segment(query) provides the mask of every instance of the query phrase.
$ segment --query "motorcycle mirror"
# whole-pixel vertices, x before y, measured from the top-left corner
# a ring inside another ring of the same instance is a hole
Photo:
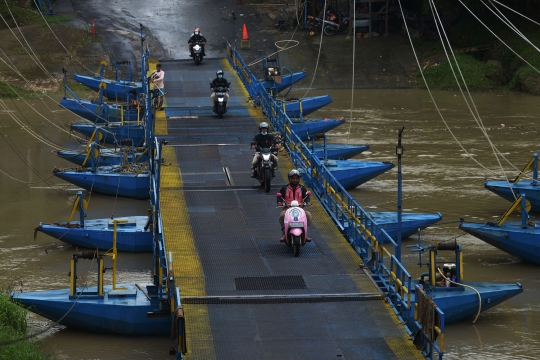
[[[310,196],[311,195],[311,191],[307,191],[306,194],[306,196]]]
[[[276,196],[277,197],[279,198],[283,196],[282,195],[281,193],[277,193]]]

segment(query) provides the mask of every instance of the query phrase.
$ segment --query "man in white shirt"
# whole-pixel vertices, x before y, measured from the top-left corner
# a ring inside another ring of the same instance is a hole
[[[158,89],[159,93],[158,100],[158,109],[160,110],[164,110],[163,105],[163,97],[165,93],[164,90],[164,72],[162,69],[162,65],[158,63],[156,66],[156,70],[153,73],[151,77],[152,81],[154,84],[154,89]]]

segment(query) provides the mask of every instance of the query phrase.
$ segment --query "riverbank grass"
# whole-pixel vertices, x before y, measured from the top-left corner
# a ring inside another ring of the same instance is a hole
[[[27,328],[27,323],[26,319],[27,311],[12,302],[6,293],[0,293],[0,342],[7,342],[13,340],[22,338],[26,336]],[[51,358],[41,353],[39,346],[39,341],[33,339],[21,341],[6,345],[0,346],[0,359],[37,360],[45,360]]]

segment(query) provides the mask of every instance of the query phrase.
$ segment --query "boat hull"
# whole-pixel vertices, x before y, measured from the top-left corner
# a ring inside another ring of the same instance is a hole
[[[302,108],[302,115],[306,116],[312,113],[329,104],[333,101],[329,95],[323,95],[319,96],[304,98],[301,100]],[[296,100],[291,101],[285,101],[285,113],[291,118],[296,118],[300,116],[300,101]]]
[[[96,164],[100,166],[110,166],[123,164],[124,160],[124,154],[114,149],[100,149],[98,158],[96,160]],[[85,161],[87,155],[85,151],[57,150],[57,156],[80,166],[84,163],[86,167],[90,167],[91,162],[89,158]],[[135,152],[135,154],[130,152],[126,154],[126,158],[129,163],[133,163],[136,159],[137,163],[142,163],[148,160],[148,153]]]
[[[137,121],[142,119],[143,115],[142,110],[140,113],[137,108],[129,108],[114,104],[99,103],[95,103],[88,101],[65,98],[61,100],[60,105],[70,111],[83,118],[98,124],[99,123],[113,122],[132,121]]]
[[[356,145],[334,144],[327,144],[326,158],[332,160],[346,160],[351,158],[369,149],[369,145]],[[323,160],[325,156],[323,147],[319,146],[315,148],[315,155],[319,158]]]
[[[461,222],[459,226],[460,229],[476,237],[497,248],[523,260],[531,263],[540,265],[540,223],[534,227],[530,226],[523,228],[521,222],[506,222],[499,226],[491,223],[473,223]]]
[[[302,79],[308,74],[304,71],[294,73],[281,76],[281,83],[278,84],[274,81],[260,81],[260,84],[267,89],[276,88],[278,93],[288,88],[293,84]]]
[[[477,314],[479,309],[479,297],[476,291],[469,288],[458,286],[452,286],[448,288],[442,287],[431,287],[428,289],[424,288],[429,295],[437,305],[444,313],[445,317],[445,324],[453,323],[465,320],[473,319]],[[483,312],[523,292],[521,284],[502,284],[465,282],[464,284],[471,286],[480,293],[481,305],[480,311]],[[414,309],[411,310],[408,315],[411,324],[414,318]],[[413,297],[417,294],[413,292]]]
[[[402,214],[401,237],[405,239],[418,233],[419,229],[422,230],[434,224],[442,219],[442,214],[438,213],[434,214],[424,213],[410,213],[404,212]],[[381,230],[385,230],[394,241],[397,241],[398,231],[398,227],[397,212],[370,212],[369,214],[378,225]]]
[[[321,133],[325,133],[345,123],[345,119],[324,119],[318,118],[316,119],[311,119],[291,124],[291,128],[299,138],[303,141],[314,138],[315,134]]]
[[[78,171],[56,169],[53,171],[54,175],[66,181],[82,188],[88,191],[105,194],[140,199],[150,199],[150,179],[148,173],[135,174],[133,173],[118,173],[100,170],[104,168],[98,168],[95,172],[87,171],[86,170]]]
[[[325,166],[345,189],[353,189],[393,168],[395,164],[386,162],[373,162],[349,160],[331,160],[326,163]]]
[[[134,336],[161,336],[170,335],[172,322],[171,313],[160,316],[147,316],[149,312],[155,311],[160,306],[158,298],[149,300],[143,292],[134,284],[118,284],[117,288],[127,288],[127,290],[113,290],[111,286],[104,286],[105,297],[83,295],[70,298],[68,289],[15,293],[11,294],[12,299],[23,305],[31,311],[53,321],[58,321],[61,325],[80,330],[101,333]],[[85,292],[97,292],[97,287],[84,288]]]
[[[116,144],[127,141],[133,141],[133,146],[139,147],[144,145],[145,135],[144,128],[139,125],[128,125],[111,124],[107,125],[98,126],[98,132],[103,136],[101,141],[110,144]],[[71,130],[82,134],[88,137],[91,137],[97,125],[82,123],[72,123],[70,126]]]
[[[98,219],[94,220],[84,220],[84,227],[79,227],[80,221],[72,221],[69,225],[65,222],[50,224],[40,224],[36,230],[74,246],[95,249],[109,250],[113,247],[114,228],[111,219]],[[148,216],[131,216],[123,219],[127,220],[127,223],[117,223],[117,241],[116,246],[118,251],[129,252],[153,252],[153,243],[152,232],[144,229],[148,221]]]
[[[511,202],[515,202],[514,193],[517,198],[521,194],[525,195],[526,199],[531,203],[531,212],[540,213],[540,185],[534,185],[529,182],[531,181],[522,180],[516,184],[511,182],[501,181],[485,180],[485,188],[507,200]]]
[[[129,92],[132,90],[136,91],[137,93],[142,92],[142,84],[139,82],[134,82],[126,80],[114,80],[97,78],[75,74],[73,79],[97,92],[102,91],[107,98],[117,100],[126,100],[129,98],[135,98],[135,95]],[[106,85],[105,89],[100,89],[100,85],[103,81]]]

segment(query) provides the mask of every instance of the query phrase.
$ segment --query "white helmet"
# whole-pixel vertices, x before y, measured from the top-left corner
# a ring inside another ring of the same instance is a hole
[[[301,175],[299,171],[295,169],[291,170],[288,174],[289,183],[290,181],[292,176],[299,176],[297,177],[301,178]]]
[[[297,207],[299,206],[299,202],[297,200],[293,200],[290,205],[292,207]]]

